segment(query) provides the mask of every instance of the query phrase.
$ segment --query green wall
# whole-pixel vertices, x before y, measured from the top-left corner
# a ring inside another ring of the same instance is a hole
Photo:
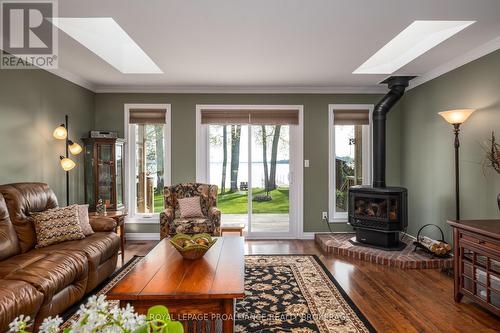
[[[172,183],[195,180],[195,104],[293,104],[304,105],[304,158],[310,160],[310,167],[304,169],[304,230],[310,232],[328,230],[321,220],[321,212],[328,210],[328,104],[355,103],[377,103],[381,95],[330,94],[158,94],[94,93],[42,70],[0,70],[0,139],[0,183],[27,181],[40,181],[49,183],[63,203],[65,192],[65,176],[59,166],[58,156],[64,153],[64,144],[52,138],[52,128],[63,121],[65,113],[70,115],[70,137],[75,138],[86,136],[89,129],[117,130],[123,137],[124,103],[168,103],[172,105]],[[389,185],[403,185],[409,189],[409,233],[415,235],[419,227],[427,223],[434,223],[443,227],[450,241],[450,230],[445,221],[454,215],[453,143],[452,128],[436,113],[448,109],[469,107],[479,109],[461,128],[461,164],[462,218],[499,218],[499,212],[496,203],[496,196],[500,191],[500,175],[483,168],[484,153],[480,145],[487,140],[493,129],[500,138],[500,50],[408,91],[399,104],[389,113],[388,128],[388,163],[387,177]],[[83,170],[81,156],[76,158],[79,166],[71,172],[72,202],[83,202]],[[142,224],[129,226],[129,232],[158,232],[157,224]],[[339,224],[333,226],[338,231],[351,230],[347,225]]]
[[[64,121],[64,115],[68,114],[70,118],[70,138],[80,139],[94,126],[94,93],[47,72],[40,70],[0,70],[0,184],[19,182],[35,181],[48,183],[55,192],[61,204],[65,204],[65,174],[59,165],[59,156],[64,154],[64,142],[53,139],[52,132],[55,127]],[[83,202],[83,173],[82,156],[75,158],[78,163],[78,167],[71,171],[71,200],[75,202]]]
[[[304,104],[304,158],[310,160],[310,168],[304,168],[304,231],[327,231],[319,216],[328,208],[328,123],[327,105],[337,103],[376,103],[381,95],[327,94],[96,94],[49,73],[39,70],[1,70],[0,75],[0,136],[2,140],[0,147],[0,183],[24,181],[41,181],[49,183],[63,203],[65,182],[64,173],[59,167],[57,156],[64,153],[64,145],[51,137],[54,126],[63,121],[65,113],[70,115],[70,137],[75,138],[84,137],[91,128],[113,130],[123,135],[123,104],[128,103],[168,103],[172,105],[172,181],[176,183],[195,180],[195,104]],[[451,127],[436,112],[455,108],[471,107],[479,110],[462,126],[461,143],[462,218],[490,218],[499,216],[495,195],[500,191],[500,176],[482,168],[484,154],[481,145],[494,129],[500,136],[500,50],[408,91],[389,115],[388,132],[388,184],[408,186],[409,192],[409,231],[412,235],[425,223],[441,224],[450,240],[450,231],[445,220],[454,216],[453,148]],[[71,173],[72,201],[83,202],[83,169],[80,157],[75,158],[79,164]],[[131,232],[156,232],[158,225],[130,225]],[[335,230],[342,231],[350,229],[345,225],[334,225]]]
[[[401,105],[401,181],[409,189],[409,233],[415,235],[420,226],[429,223],[439,224],[445,231],[447,240],[451,240],[451,228],[446,224],[446,220],[454,217],[454,156],[452,126],[445,122],[436,112],[460,108],[473,108],[478,109],[462,127],[460,136],[461,146],[460,150],[461,214],[463,219],[498,218],[500,215],[495,198],[500,191],[500,175],[490,170],[484,170],[483,165],[485,155],[481,145],[490,137],[491,131],[495,130],[500,140],[500,50],[490,54],[411,90],[404,96]]]
[[[319,231],[327,231],[327,227],[321,219],[321,211],[328,211],[328,104],[353,103],[351,104],[375,103],[380,99],[381,95],[363,95],[345,94],[339,95],[317,94],[136,94],[98,93],[95,100],[95,125],[96,129],[117,130],[123,137],[124,109],[124,103],[170,103],[172,108],[172,183],[195,181],[195,104],[281,104],[304,105],[304,158],[310,160],[310,167],[304,169],[304,228],[306,232]],[[390,143],[388,154],[388,184],[398,185],[400,180],[399,134],[400,113],[398,107],[389,114],[388,134]],[[158,232],[158,224],[141,224],[128,227],[130,232]],[[340,231],[351,230],[349,226],[342,224],[334,225],[335,230]]]

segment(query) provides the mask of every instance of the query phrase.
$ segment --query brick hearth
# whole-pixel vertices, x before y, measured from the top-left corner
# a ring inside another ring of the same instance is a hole
[[[410,238],[406,236],[407,247],[401,251],[387,251],[366,247],[353,245],[348,240],[356,235],[353,234],[315,234],[315,241],[325,252],[333,254],[340,255],[384,265],[394,267],[406,269],[445,268],[453,268],[453,258],[444,259],[438,258],[431,259],[429,255],[419,250],[414,253],[414,247]]]

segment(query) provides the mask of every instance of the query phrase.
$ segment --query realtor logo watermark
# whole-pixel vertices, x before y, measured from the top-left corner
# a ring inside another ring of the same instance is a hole
[[[5,69],[31,69],[35,68],[54,69],[58,68],[58,45],[57,30],[50,21],[53,17],[57,17],[57,4],[56,0],[33,0],[31,1],[2,1],[0,17],[2,22],[1,26],[0,41],[1,56],[0,59],[0,68]]]

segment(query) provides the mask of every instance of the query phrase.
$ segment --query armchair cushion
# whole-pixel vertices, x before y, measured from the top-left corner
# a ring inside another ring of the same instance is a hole
[[[213,224],[209,219],[205,218],[191,218],[187,219],[174,219],[173,226],[174,234],[177,233],[191,234],[204,233],[213,234],[215,228]]]
[[[182,219],[195,218],[203,218],[204,216],[201,210],[200,200],[200,196],[192,196],[194,197],[182,198],[178,199],[180,214],[180,218]]]
[[[94,232],[103,232],[114,231],[117,226],[117,224],[115,220],[111,218],[107,217],[94,217],[90,218],[90,225],[91,225]]]

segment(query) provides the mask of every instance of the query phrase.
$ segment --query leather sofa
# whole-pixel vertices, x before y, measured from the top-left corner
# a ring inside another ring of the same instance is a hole
[[[91,219],[90,223],[95,233],[81,240],[70,241],[36,249],[36,235],[32,224],[29,219],[29,213],[44,211],[58,206],[57,198],[47,184],[39,183],[18,183],[14,184],[0,185],[0,332],[6,331],[10,322],[16,317],[23,314],[34,318],[33,332],[37,329],[45,317],[59,315],[79,301],[114,272],[116,268],[119,248],[119,237],[115,234],[116,222],[112,219],[104,217]]]

